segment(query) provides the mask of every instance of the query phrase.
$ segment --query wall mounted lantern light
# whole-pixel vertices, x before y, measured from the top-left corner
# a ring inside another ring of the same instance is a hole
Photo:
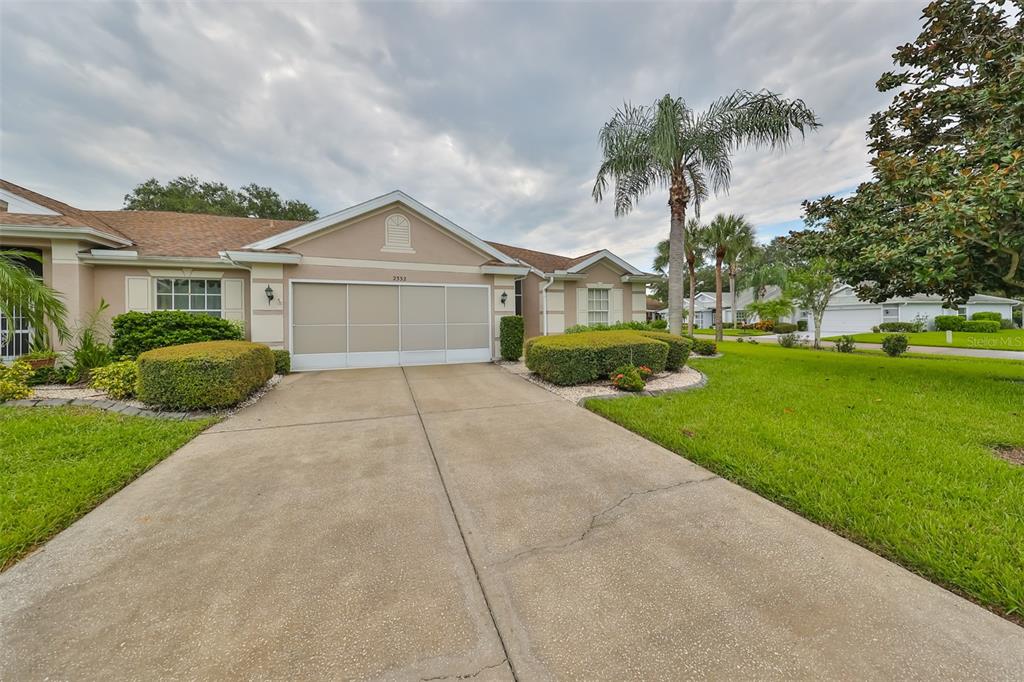
[[[268,304],[273,301],[274,297],[275,297],[273,288],[269,284],[264,291],[268,301]]]
[[[507,292],[503,292],[500,297],[500,301],[503,306],[506,304],[508,297]]]

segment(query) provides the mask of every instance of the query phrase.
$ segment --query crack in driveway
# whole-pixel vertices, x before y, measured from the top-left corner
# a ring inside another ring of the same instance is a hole
[[[468,679],[476,677],[485,671],[499,667],[508,664],[508,658],[503,658],[502,660],[494,664],[485,666],[471,673],[447,675],[421,678],[421,682],[429,682],[437,680],[444,680],[453,679],[457,680],[464,679]]]
[[[562,542],[548,543],[525,549],[509,557],[490,564],[490,568],[505,565],[523,557],[541,552],[562,550],[582,542],[591,532],[605,524],[598,524],[601,518],[623,505],[634,497],[666,491],[719,479],[721,476],[713,475],[703,478],[684,481],[639,491],[631,491],[613,504],[592,515],[587,526],[579,535]]]

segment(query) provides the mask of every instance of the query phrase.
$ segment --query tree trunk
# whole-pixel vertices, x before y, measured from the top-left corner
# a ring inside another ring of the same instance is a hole
[[[715,277],[716,293],[716,305],[715,340],[719,342],[723,341],[722,308],[723,302],[722,269],[723,257],[720,253],[716,253]]]
[[[688,201],[688,189],[681,171],[673,171],[669,194],[670,219],[668,289],[669,333],[680,334],[682,330],[682,318],[684,300],[683,293],[683,273],[685,265],[685,212]]]
[[[688,323],[687,327],[689,336],[693,336],[695,309],[695,290],[696,280],[695,269],[692,264],[688,260],[689,280],[689,308]]]
[[[821,325],[824,313],[825,312],[824,307],[812,310],[814,318],[814,340],[813,344],[815,349],[821,349]]]
[[[729,270],[730,291],[731,297],[731,309],[734,328],[738,328],[738,312],[736,308],[737,301],[736,282],[736,272],[734,267],[730,263]]]

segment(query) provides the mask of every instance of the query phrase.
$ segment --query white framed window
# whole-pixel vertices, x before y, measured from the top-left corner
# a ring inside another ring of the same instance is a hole
[[[411,221],[405,216],[397,213],[388,216],[385,220],[385,249],[407,251],[411,250]]]
[[[599,288],[589,288],[587,293],[588,309],[588,324],[592,325],[597,324],[608,324],[610,307],[609,289]]]
[[[957,314],[959,317],[966,318],[967,316],[967,310],[966,306],[958,306],[957,310]]]
[[[222,291],[221,280],[217,279],[163,278],[157,278],[156,283],[156,310],[179,310],[218,317],[222,317]]]

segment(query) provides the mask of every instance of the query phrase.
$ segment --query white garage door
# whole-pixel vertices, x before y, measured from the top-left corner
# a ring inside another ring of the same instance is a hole
[[[878,306],[857,306],[827,309],[823,317],[822,326],[822,331],[826,333],[848,333],[869,332],[871,328],[878,325],[881,321],[881,312]]]
[[[490,288],[483,285],[409,285],[305,282],[293,281],[291,291],[291,337],[292,367],[298,370],[490,361],[491,357],[490,340]]]

